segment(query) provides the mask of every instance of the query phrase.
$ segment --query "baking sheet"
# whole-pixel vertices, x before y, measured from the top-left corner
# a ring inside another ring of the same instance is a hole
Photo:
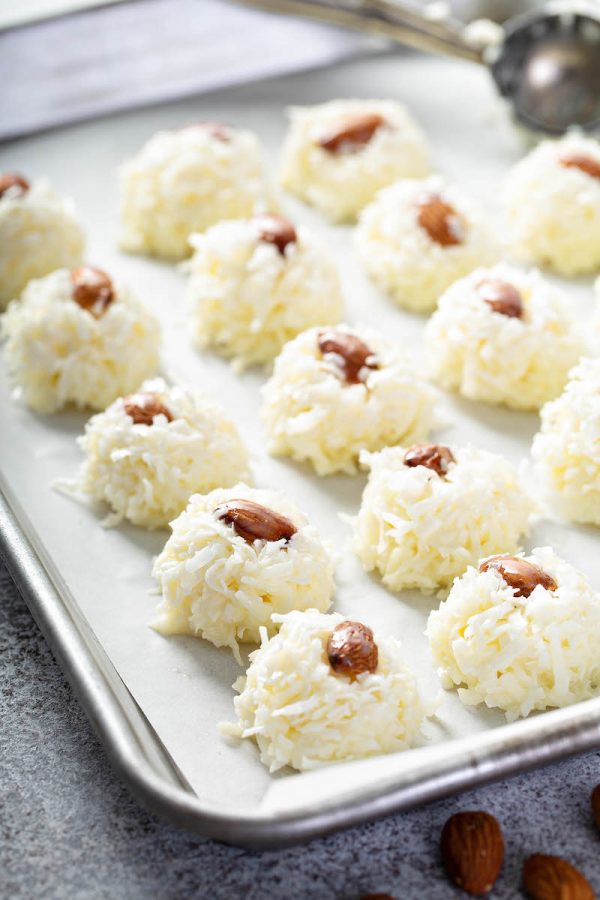
[[[261,372],[235,376],[226,362],[209,353],[199,356],[187,343],[183,314],[183,277],[173,266],[123,255],[116,249],[117,197],[114,169],[158,127],[174,127],[205,118],[226,120],[257,131],[265,142],[270,162],[274,162],[285,127],[283,108],[287,103],[310,103],[338,96],[392,96],[407,102],[426,129],[434,146],[436,165],[484,201],[495,201],[503,173],[523,153],[519,140],[494,113],[493,90],[485,72],[462,63],[408,56],[366,61],[300,77],[286,79],[97,122],[6,146],[0,153],[0,167],[49,177],[58,190],[74,197],[89,233],[89,259],[130,285],[163,321],[165,368],[170,377],[193,383],[215,397],[234,417],[252,453],[256,485],[286,489],[336,547],[340,557],[335,609],[402,637],[407,660],[431,691],[437,684],[422,631],[435,599],[418,593],[390,594],[375,578],[364,574],[348,547],[349,529],[337,514],[356,512],[366,478],[345,476],[318,479],[309,468],[265,456],[258,416]],[[227,743],[217,734],[217,722],[233,718],[231,685],[240,671],[229,652],[188,637],[163,638],[148,627],[157,601],[150,576],[151,558],[163,545],[167,532],[148,533],[127,525],[108,531],[98,526],[107,511],[79,504],[51,490],[53,479],[74,474],[81,458],[74,441],[87,417],[72,411],[51,417],[35,415],[10,399],[5,372],[0,373],[0,472],[9,489],[28,514],[45,557],[54,565],[124,681],[206,809],[233,814],[311,805],[338,789],[357,791],[380,776],[409,771],[433,753],[429,748],[329,769],[325,779],[321,773],[270,776],[261,765],[253,743]],[[398,310],[369,284],[354,259],[350,228],[331,228],[309,211],[286,198],[285,209],[292,217],[311,225],[339,260],[347,302],[347,320],[368,322],[415,350],[415,366],[419,367],[419,338],[425,320]],[[439,435],[447,442],[468,440],[518,461],[526,454],[538,417],[446,397],[441,405],[452,425]],[[600,587],[597,531],[544,522],[536,527],[527,546],[551,543],[568,560],[584,569],[596,587]],[[454,693],[445,693],[436,721],[428,729],[429,743],[471,736],[476,747],[478,734],[505,722],[501,714],[464,708]],[[589,281],[566,285],[576,312],[590,318],[594,301]],[[460,98],[460,104],[448,104],[448,97]]]

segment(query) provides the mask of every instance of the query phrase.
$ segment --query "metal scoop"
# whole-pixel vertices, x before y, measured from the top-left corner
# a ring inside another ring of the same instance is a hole
[[[486,65],[489,69],[500,93],[509,103],[516,118],[531,129],[559,135],[572,125],[591,131],[600,127],[600,2],[554,2],[541,9],[511,18],[502,27],[501,40],[475,44],[464,24],[448,19],[435,22],[405,3],[383,0],[244,0],[249,4],[271,11],[298,15],[387,37],[401,43],[426,51],[451,55]]]

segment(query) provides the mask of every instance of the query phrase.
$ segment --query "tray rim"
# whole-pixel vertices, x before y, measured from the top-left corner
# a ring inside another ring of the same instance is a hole
[[[600,697],[495,728],[478,735],[433,745],[444,750],[413,770],[413,777],[395,777],[365,788],[361,792],[320,808],[318,801],[297,813],[283,814],[261,811],[253,815],[232,815],[209,810],[189,788],[84,619],[78,623],[31,540],[5,487],[0,484],[0,554],[28,607],[83,708],[112,765],[135,798],[146,808],[174,825],[234,845],[258,849],[279,848],[315,838],[530,769],[600,746]]]

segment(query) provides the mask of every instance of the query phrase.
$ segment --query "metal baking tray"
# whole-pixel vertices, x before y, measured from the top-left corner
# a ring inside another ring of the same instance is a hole
[[[217,721],[233,718],[231,685],[240,670],[228,652],[191,638],[163,638],[148,628],[157,598],[151,596],[150,561],[166,539],[166,532],[147,533],[126,525],[109,531],[98,526],[104,511],[79,504],[51,490],[53,478],[72,474],[80,459],[74,440],[87,417],[71,411],[51,417],[33,415],[11,397],[4,370],[0,367],[0,552],[118,771],[139,801],[175,824],[237,845],[274,847],[305,840],[600,745],[600,698],[507,725],[499,713],[464,708],[454,693],[446,694],[437,720],[424,746],[400,754],[343,764],[309,773],[268,776],[251,743],[231,747],[216,734]],[[165,368],[168,375],[201,385],[235,415],[253,453],[256,484],[286,488],[333,543],[339,555],[337,609],[402,636],[408,661],[430,687],[436,683],[422,631],[428,613],[437,600],[412,593],[393,595],[363,572],[347,547],[348,529],[337,513],[356,510],[365,476],[319,479],[305,468],[264,456],[258,417],[258,390],[264,376],[256,371],[237,378],[223,361],[206,353],[202,358],[189,347],[182,322],[182,275],[169,265],[124,256],[114,247],[117,218],[114,169],[156,129],[216,118],[250,127],[261,135],[273,162],[284,130],[283,108],[290,103],[310,103],[338,96],[393,96],[406,102],[420,119],[434,145],[436,165],[484,200],[495,200],[499,179],[523,151],[518,138],[494,113],[493,92],[485,73],[460,63],[394,54],[99,121],[0,147],[0,169],[19,169],[35,177],[45,173],[61,192],[74,196],[90,236],[88,258],[128,284],[160,316],[165,332]],[[424,320],[401,312],[369,285],[353,257],[350,228],[330,228],[311,212],[286,199],[289,215],[312,226],[339,259],[348,305],[348,321],[368,321],[416,347]],[[444,398],[450,424],[443,436],[446,441],[469,440],[520,460],[537,428],[537,417]],[[595,531],[548,522],[537,524],[527,546],[550,543],[600,586],[600,562]],[[574,306],[582,317],[590,316],[592,293],[587,281],[567,286]],[[463,98],[451,109],[447,97]]]

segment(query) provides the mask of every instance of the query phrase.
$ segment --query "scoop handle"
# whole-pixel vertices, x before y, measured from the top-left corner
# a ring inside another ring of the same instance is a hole
[[[472,45],[465,39],[461,23],[448,19],[442,21],[432,20],[410,4],[394,0],[240,0],[246,5],[258,7],[266,11],[300,16],[385,37],[420,50],[448,55],[479,63],[484,62],[481,48]]]

